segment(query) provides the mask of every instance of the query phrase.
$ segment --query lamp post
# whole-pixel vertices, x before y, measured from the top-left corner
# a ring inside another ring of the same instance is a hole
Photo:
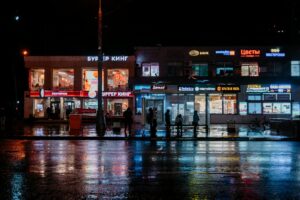
[[[97,119],[96,124],[97,132],[103,135],[104,135],[105,131],[105,126],[103,110],[102,105],[102,74],[103,62],[102,43],[102,7],[101,0],[99,0],[98,17],[98,60],[97,64],[98,70],[98,102]]]

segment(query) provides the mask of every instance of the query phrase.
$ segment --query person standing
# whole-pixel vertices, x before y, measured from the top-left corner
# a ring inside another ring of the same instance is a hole
[[[129,138],[131,135],[131,129],[133,120],[132,118],[132,114],[133,116],[131,109],[128,107],[126,111],[125,111],[123,115],[124,115],[125,125],[124,134],[125,132],[125,137],[127,137],[127,130],[128,128]]]
[[[194,112],[192,126],[193,124],[193,135],[195,139],[197,136],[197,126],[200,124],[198,124],[200,119],[198,114],[196,110]]]
[[[175,122],[177,129],[177,137],[182,137],[182,131],[183,123],[183,119],[181,114],[178,114],[176,117]]]
[[[171,124],[170,115],[170,111],[168,108],[165,114],[165,118],[166,132],[166,138],[170,138],[170,134],[171,132],[170,128]]]
[[[6,109],[2,108],[0,110],[0,116],[1,130],[5,130],[5,126],[6,116],[5,110]]]

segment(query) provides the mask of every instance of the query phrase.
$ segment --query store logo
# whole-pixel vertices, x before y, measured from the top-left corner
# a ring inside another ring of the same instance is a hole
[[[189,53],[190,56],[198,56],[199,55],[199,51],[197,50],[191,50]]]
[[[88,93],[88,97],[91,98],[95,98],[97,94],[96,95],[96,91],[89,91]]]
[[[230,56],[235,56],[235,51],[233,50],[219,50],[215,51],[215,54],[219,55]]]
[[[150,89],[155,90],[166,90],[166,85],[152,85],[152,88]]]
[[[216,91],[221,92],[240,92],[240,86],[217,86],[216,89]]]
[[[39,92],[39,96],[43,98],[45,95],[45,90],[44,89],[40,89]]]
[[[194,91],[194,87],[184,86],[179,86],[178,89],[178,91],[183,92],[193,92]]]
[[[132,93],[133,92],[103,92],[102,95],[104,97],[131,97],[133,96]]]
[[[241,57],[260,57],[261,52],[260,50],[250,49],[252,50],[241,49],[241,50],[240,54],[241,52]]]
[[[128,60],[128,56],[103,56],[103,61],[121,61],[123,62]],[[90,62],[97,62],[99,59],[99,57],[97,56],[87,56],[87,61]]]

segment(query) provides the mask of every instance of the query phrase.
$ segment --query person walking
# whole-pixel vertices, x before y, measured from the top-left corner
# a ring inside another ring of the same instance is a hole
[[[123,114],[125,122],[125,130],[124,128],[125,137],[127,137],[127,128],[128,130],[129,137],[131,137],[131,130],[133,119],[132,120],[132,115],[133,115],[131,110],[129,106],[126,111]]]
[[[197,126],[200,124],[198,124],[200,119],[197,111],[195,110],[194,112],[192,124],[193,126],[193,135],[195,139],[197,136]]]
[[[182,131],[183,123],[183,119],[181,114],[178,114],[176,117],[175,122],[177,129],[177,137],[182,137]]]
[[[171,124],[170,115],[170,111],[168,108],[165,114],[165,118],[166,132],[166,138],[170,138],[170,134],[171,132],[170,128]]]

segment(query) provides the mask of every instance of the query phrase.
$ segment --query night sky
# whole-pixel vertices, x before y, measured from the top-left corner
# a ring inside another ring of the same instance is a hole
[[[105,54],[114,55],[129,55],[133,53],[135,46],[154,46],[158,45],[167,46],[234,45],[273,45],[300,44],[300,25],[299,21],[300,5],[299,1],[261,1],[256,0],[250,1],[228,1],[212,0],[208,1],[194,0],[179,1],[161,0],[103,0],[103,48]],[[11,96],[15,99],[20,97],[23,93],[22,89],[26,88],[26,76],[20,55],[21,49],[27,48],[31,55],[95,55],[97,51],[97,22],[98,0],[53,0],[49,1],[37,0],[11,0],[7,2],[1,2],[0,11],[0,22],[1,56],[3,73],[1,73],[1,89],[5,96]],[[18,97],[14,97],[16,87],[18,91]],[[14,19],[17,16],[21,17],[18,21]]]

